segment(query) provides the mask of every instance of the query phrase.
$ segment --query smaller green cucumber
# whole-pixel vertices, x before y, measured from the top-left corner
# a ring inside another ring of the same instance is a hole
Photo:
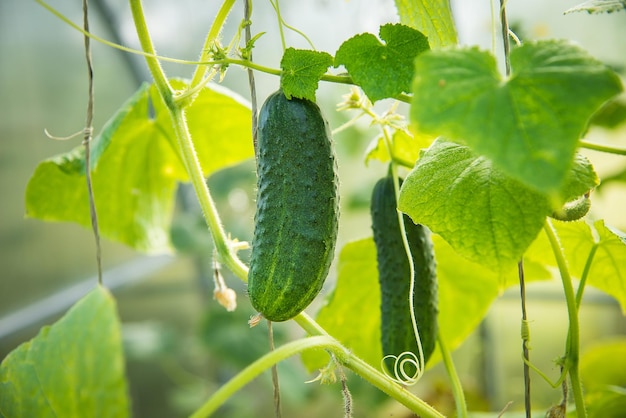
[[[377,262],[381,295],[381,341],[384,355],[400,356],[403,352],[412,352],[419,359],[418,348],[412,325],[409,300],[410,284],[410,263],[402,239],[392,176],[388,175],[377,182],[373,190],[371,204],[371,212],[373,235],[377,252]],[[421,224],[414,224],[408,216],[403,215],[404,225],[414,267],[414,290],[413,297],[414,313],[420,336],[425,363],[434,351],[438,327],[438,289],[434,251],[429,229]],[[393,361],[386,359],[385,364],[389,370],[393,370]],[[406,370],[411,375],[417,370]]]

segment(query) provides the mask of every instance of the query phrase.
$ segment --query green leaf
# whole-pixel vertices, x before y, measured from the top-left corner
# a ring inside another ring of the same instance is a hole
[[[594,344],[582,353],[580,361],[580,373],[582,378],[585,383],[585,390],[590,392],[600,390],[605,386],[609,385],[620,386],[626,386],[626,337],[622,336],[609,340]]]
[[[419,155],[420,149],[425,148],[430,145],[429,138],[425,138],[418,136],[409,134],[401,130],[396,130],[392,137],[391,151],[394,161],[398,162],[403,165],[409,167],[413,166]],[[366,151],[365,161],[366,165],[370,160],[377,160],[383,162],[387,162],[391,159],[383,136],[379,136],[371,142]]]
[[[497,271],[503,271],[516,264],[542,228],[546,217],[551,211],[549,199],[506,175],[492,164],[486,157],[476,156],[468,147],[438,139],[420,158],[402,185],[398,208],[410,216],[414,222],[425,224],[434,232],[441,235],[457,252],[475,262]],[[570,184],[566,192],[581,194],[593,187],[595,177],[584,169],[593,169],[586,165],[572,171]],[[581,164],[586,161],[581,156]]]
[[[174,204],[174,196],[178,181],[188,181],[187,174],[179,157],[170,117],[154,86],[145,84],[125,103],[94,140],[91,170],[100,231],[106,238],[126,244],[138,250],[154,253],[171,251],[169,233]],[[188,126],[194,142],[197,154],[206,175],[253,156],[249,109],[243,100],[222,88],[210,86],[202,89],[186,113]],[[26,191],[26,211],[28,216],[48,221],[70,221],[89,227],[90,221],[84,169],[84,150],[82,145],[67,153],[47,160],[39,164],[29,182]],[[171,85],[180,89],[186,87],[181,81],[173,80]],[[151,104],[154,111],[154,118],[150,113]]]
[[[0,415],[7,418],[34,417],[83,417],[87,414],[92,417],[129,417],[129,407],[119,320],[116,312],[115,301],[107,290],[99,286],[74,305],[65,316],[50,327],[43,327],[38,335],[32,340],[19,346],[5,358],[0,366]]]
[[[594,343],[583,352],[580,359],[580,374],[585,386],[585,400],[589,417],[615,418],[622,417],[626,407],[626,337],[620,336],[604,341]]]
[[[626,314],[626,272],[624,268],[626,265],[626,235],[622,232],[616,230],[605,225],[603,220],[598,220],[593,225],[597,236],[597,240],[594,245],[597,247],[593,263],[589,272],[587,283],[592,286],[601,290],[614,297],[620,304],[623,314]],[[573,250],[569,256],[573,263],[575,259],[582,259],[580,252]],[[578,278],[583,270],[578,270]]]
[[[622,90],[620,79],[605,66],[574,45],[561,41],[541,41],[525,43],[511,52],[512,75],[506,81],[499,75],[494,57],[489,53],[474,48],[431,51],[418,57],[416,61],[416,75],[413,86],[414,99],[411,108],[411,119],[421,131],[435,135],[444,135],[453,140],[464,141],[478,153],[491,158],[499,169],[539,191],[554,195],[563,184],[574,157],[578,141],[583,134],[592,115],[603,103]]]
[[[589,0],[587,1],[567,10],[565,14],[577,12],[585,11],[590,14],[607,13],[611,13],[623,10],[626,10],[626,0]]]
[[[626,102],[619,100],[611,100],[601,107],[593,116],[590,122],[593,125],[609,129],[614,129],[622,125],[626,120]]]
[[[325,52],[321,52],[310,50],[299,50],[292,48],[286,48],[280,64],[282,71],[280,85],[283,92],[288,99],[294,97],[315,102],[316,98],[315,93],[318,87],[318,83],[321,77],[333,63],[333,59],[331,55]]]
[[[589,270],[586,284],[601,290],[616,299],[621,307],[622,313],[626,314],[626,273],[623,267],[626,263],[626,234],[605,225],[603,220],[598,220],[592,225],[582,221],[566,222],[552,221],[556,230],[567,260],[571,275],[576,278],[581,278],[590,255],[593,256],[592,263]],[[536,262],[549,266],[555,267],[556,263],[546,236],[542,233],[529,249],[527,256]]]
[[[341,251],[338,262],[338,276],[336,286],[317,315],[317,322],[330,334],[368,363],[378,369],[382,358],[382,354],[380,326],[380,293],[376,263],[376,251],[374,243],[370,237],[346,244]],[[328,355],[323,352],[309,350],[303,353],[302,358],[305,365],[310,371],[324,367],[328,362]]]
[[[400,19],[400,22],[421,32],[428,37],[430,45],[433,49],[457,44],[457,35],[449,0],[395,0],[396,5]]]
[[[428,40],[423,34],[412,28],[399,24],[387,24],[380,27],[380,38],[385,41],[384,46],[373,34],[365,33],[354,36],[343,43],[336,53],[334,66],[344,65],[355,83],[360,86],[372,102],[386,98],[393,98],[404,92],[410,92],[414,71],[414,60],[416,56],[429,49]]]

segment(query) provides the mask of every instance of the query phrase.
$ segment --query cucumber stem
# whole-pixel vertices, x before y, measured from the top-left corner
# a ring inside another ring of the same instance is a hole
[[[458,418],[468,418],[468,411],[463,389],[450,352],[445,341],[440,332],[437,335],[437,340],[444,365],[449,378],[451,382],[451,386],[453,397],[455,401],[456,409]]]
[[[569,327],[565,360],[565,365],[569,372],[572,388],[572,393],[575,401],[577,417],[582,418],[587,417],[583,394],[582,385],[579,374],[579,363],[580,335],[577,303],[567,262],[556,231],[551,221],[547,218],[544,229],[549,241],[557,263],[563,285],[568,313]]]
[[[177,140],[178,150],[194,188],[221,262],[243,280],[247,281],[247,268],[236,255],[227,238],[223,228],[214,202],[211,196],[187,126],[184,110],[174,102],[172,89],[158,59],[154,57],[146,56],[146,60],[158,91],[165,102],[171,117]],[[131,0],[131,9],[142,48],[147,52],[153,55],[154,49],[145,20],[141,0]]]

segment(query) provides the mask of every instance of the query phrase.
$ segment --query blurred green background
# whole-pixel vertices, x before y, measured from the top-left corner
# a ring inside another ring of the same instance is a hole
[[[0,1],[0,197],[0,358],[36,334],[41,325],[51,323],[96,283],[92,232],[72,224],[46,223],[24,217],[24,189],[39,160],[73,149],[80,140],[56,141],[44,136],[44,127],[54,136],[66,136],[83,129],[85,114],[87,82],[82,36],[33,1]],[[134,417],[183,417],[225,381],[268,349],[264,327],[249,329],[246,322],[251,313],[242,283],[225,272],[227,283],[238,291],[239,309],[228,314],[212,298],[211,244],[190,188],[183,185],[178,196],[178,213],[171,233],[181,252],[177,256],[146,257],[116,243],[103,241],[104,280],[116,296],[122,321]],[[520,354],[518,293],[512,288],[496,302],[482,325],[454,355],[472,409],[498,411],[510,400],[517,411],[523,404],[522,368]],[[509,1],[509,20],[522,39],[549,37],[572,39],[623,74],[626,66],[626,13],[589,16],[585,14],[563,15],[563,11],[576,5],[578,1]],[[380,24],[397,20],[392,0],[345,1],[311,0],[281,4],[284,18],[310,36],[318,49],[333,53],[344,39],[365,31],[376,33]],[[368,213],[370,187],[387,168],[375,162],[363,165],[363,153],[376,132],[364,123],[336,136],[343,202],[339,244],[371,234]],[[148,23],[159,54],[195,60],[220,2],[145,0]],[[92,47],[95,69],[95,126],[96,132],[148,75],[142,60],[94,42]],[[554,283],[533,284],[528,291],[534,363],[556,376],[558,372],[552,361],[562,353],[567,320],[559,285]],[[255,178],[251,161],[213,175],[208,181],[228,231],[240,240],[251,239]],[[280,365],[284,415],[301,417],[342,416],[342,403],[339,384],[323,387],[302,383],[312,378],[295,358]],[[583,351],[597,341],[626,335],[626,323],[615,301],[592,289],[586,296],[581,315]],[[104,38],[137,48],[137,42],[128,5],[122,0],[91,0],[91,30]],[[462,43],[491,48],[491,14],[488,1],[452,1]],[[271,416],[273,407],[269,374],[249,385],[216,415],[222,417]],[[255,61],[277,68],[281,51],[274,12],[268,2],[256,2],[252,30],[267,33],[257,43]],[[355,417],[408,416],[405,410],[359,379],[349,374],[349,384],[355,398]],[[626,185],[615,181],[594,194],[594,215],[625,231]],[[439,364],[413,390],[451,414],[452,408],[445,372]],[[321,84],[318,97],[334,128],[350,117],[331,111],[349,87]],[[532,385],[538,410],[559,402],[559,393],[534,376]],[[624,159],[588,152],[602,178],[624,169]],[[223,84],[248,98],[246,72],[232,67]],[[593,130],[591,139],[626,145],[626,128],[623,124],[615,130]],[[49,2],[76,23],[82,21],[80,2],[53,1]],[[256,74],[259,101],[279,86],[277,77]],[[239,1],[224,31],[225,42],[233,35],[244,11]],[[275,326],[278,342],[303,334],[289,323]],[[192,66],[164,64],[169,76],[190,77]],[[287,32],[287,43],[296,47],[309,47],[300,36]],[[331,288],[334,275],[332,271],[326,289]]]

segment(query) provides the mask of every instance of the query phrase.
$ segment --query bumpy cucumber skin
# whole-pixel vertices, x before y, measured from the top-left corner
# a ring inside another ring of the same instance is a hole
[[[253,307],[269,320],[278,322],[293,318],[308,306],[320,291],[327,276],[334,254],[338,228],[338,184],[336,162],[332,147],[330,130],[318,106],[313,102],[294,98],[289,101],[280,90],[268,97],[260,110],[258,123],[257,192],[255,223],[248,281],[248,293]]]
[[[381,338],[383,354],[397,356],[406,351],[412,352],[419,357],[418,350],[411,322],[409,301],[410,281],[410,264],[401,237],[392,176],[387,176],[377,181],[372,194],[371,208],[372,226],[376,249],[381,293]],[[420,335],[425,362],[429,359],[434,350],[438,328],[438,290],[434,252],[430,232],[425,226],[413,223],[409,216],[403,215],[405,229],[409,246],[414,262],[415,287],[413,296],[414,310]],[[387,368],[393,367],[393,362],[387,362]]]

